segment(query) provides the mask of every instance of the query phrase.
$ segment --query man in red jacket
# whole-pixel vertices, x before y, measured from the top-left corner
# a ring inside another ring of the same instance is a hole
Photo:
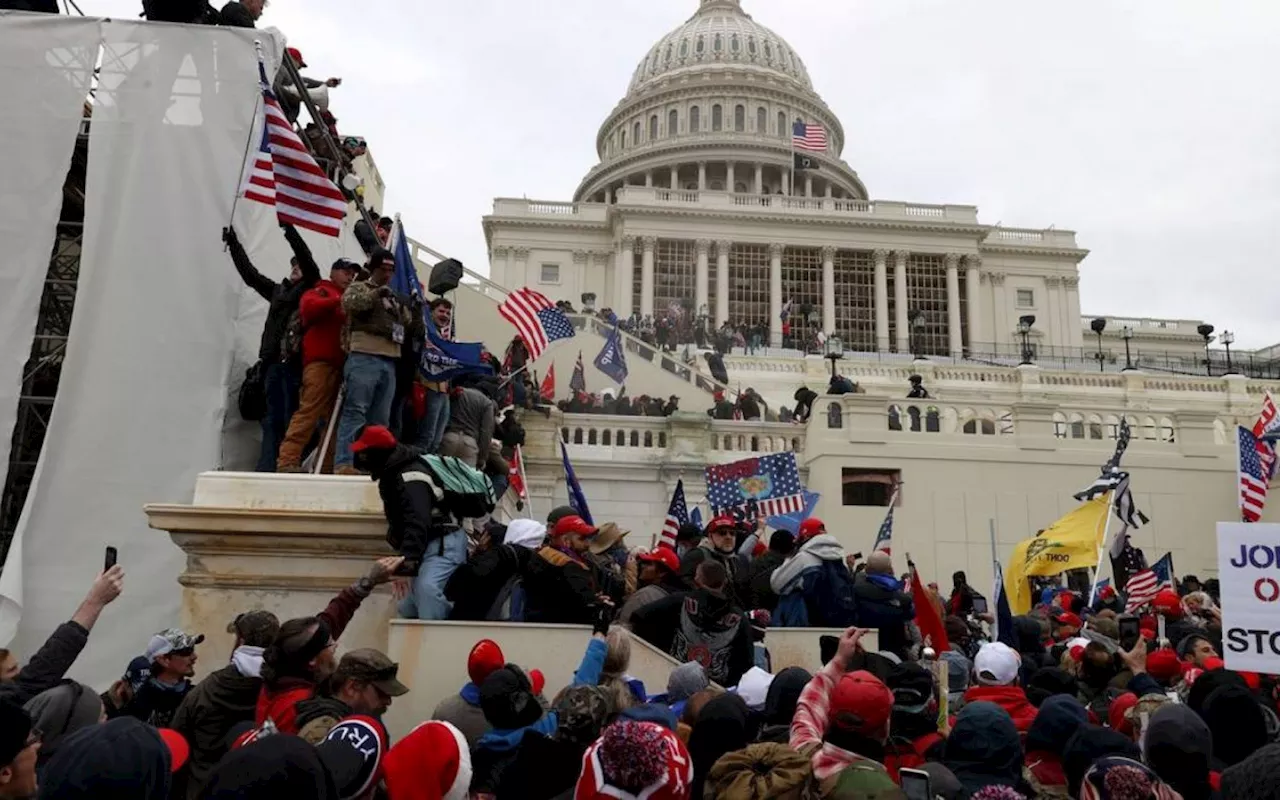
[[[359,265],[347,259],[339,259],[332,264],[328,280],[322,280],[302,295],[299,307],[299,319],[303,329],[302,350],[303,369],[299,405],[290,422],[279,452],[277,472],[300,472],[302,451],[320,423],[333,414],[341,384],[345,356],[341,341],[345,317],[341,302],[343,294],[359,270]],[[332,464],[333,447],[330,443],[326,457],[326,464]]]
[[[1019,733],[1024,739],[1036,716],[1037,708],[1029,702],[1022,687],[1017,685],[1020,666],[1020,658],[1017,652],[1003,643],[996,642],[984,644],[978,652],[974,661],[974,677],[976,684],[964,693],[964,704],[982,701],[991,702],[1003,708],[1012,718]]]

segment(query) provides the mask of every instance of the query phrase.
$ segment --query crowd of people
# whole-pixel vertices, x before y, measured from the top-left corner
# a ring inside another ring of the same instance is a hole
[[[428,719],[394,743],[379,720],[394,700],[411,692],[386,654],[369,648],[335,654],[344,630],[377,585],[395,582],[403,557],[381,559],[316,615],[281,621],[266,610],[248,610],[227,621],[233,656],[197,684],[191,680],[203,636],[170,628],[153,635],[106,693],[64,679],[100,616],[125,586],[123,570],[114,566],[96,579],[79,609],[24,666],[0,651],[0,798],[283,798],[839,798],[1265,800],[1279,797],[1280,678],[1227,670],[1219,655],[1222,632],[1215,584],[1189,577],[1128,616],[1124,597],[1107,587],[1093,601],[1064,587],[1044,587],[1034,610],[995,631],[983,597],[957,572],[948,596],[931,583],[921,601],[945,624],[946,644],[922,636],[917,606],[886,552],[847,554],[817,518],[776,532],[719,516],[704,529],[682,526],[674,547],[629,548],[616,524],[595,527],[564,506],[542,522],[525,519],[489,526],[448,583],[452,620],[508,619],[589,625],[593,632],[570,685],[552,694],[537,664],[511,664],[496,641],[480,640],[465,657],[468,681],[441,701]],[[821,639],[822,666],[775,668],[769,648],[770,628],[794,622],[844,631]],[[646,686],[628,672],[636,639],[663,650],[678,663],[663,686]]]

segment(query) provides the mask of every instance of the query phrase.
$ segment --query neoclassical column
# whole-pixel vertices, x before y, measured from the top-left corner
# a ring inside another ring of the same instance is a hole
[[[961,255],[953,253],[949,253],[944,255],[944,262],[946,270],[946,279],[948,322],[948,336],[951,355],[956,358],[963,354],[962,328],[960,306],[959,275],[959,266]]]
[[[693,311],[695,316],[708,304],[709,292],[709,279],[708,258],[711,242],[707,239],[698,239],[696,243],[696,252],[695,305]]]
[[[493,276],[493,280],[500,285],[508,285],[508,274],[510,267],[510,248],[503,246],[496,246],[491,249],[490,260],[491,275]]]
[[[1078,286],[1079,282],[1079,276],[1063,276],[1064,293],[1067,310],[1067,318],[1072,326],[1068,332],[1068,339],[1065,345],[1073,347],[1081,347],[1083,343],[1083,330],[1081,324],[1081,315]]]
[[[811,175],[806,174],[805,179],[805,197],[813,197],[813,180]]]
[[[645,187],[649,188],[653,187],[653,173],[651,169],[645,173]]]
[[[831,183],[827,182],[825,186],[824,197],[830,200],[833,196],[833,188]]]
[[[770,257],[770,318],[769,322],[771,347],[782,347],[782,325],[780,316],[782,305],[782,275],[781,260],[784,244],[773,243],[769,245]]]
[[[721,240],[716,243],[717,255],[717,300],[715,312],[716,327],[722,326],[728,319],[729,315],[729,256],[731,245],[730,240]]]
[[[615,310],[619,317],[626,319],[634,313],[635,300],[633,296],[634,272],[634,256],[635,236],[624,236],[621,241],[621,249],[615,271],[616,293],[618,306]]]
[[[970,354],[978,351],[977,345],[983,342],[979,328],[980,315],[979,308],[979,296],[981,257],[976,255],[967,255],[965,258],[966,274],[967,322],[969,339],[967,343]]]
[[[823,267],[822,277],[823,281],[823,328],[824,334],[829,336],[835,332],[836,303],[835,292],[834,259],[835,247],[828,246],[822,249]]]
[[[896,250],[894,254],[895,285],[894,289],[895,303],[896,349],[899,353],[910,352],[910,335],[908,319],[906,266],[910,256],[910,251]]]
[[[699,190],[706,190],[707,186],[707,175],[706,162],[698,162],[698,186]]]
[[[889,254],[888,249],[878,249],[873,252],[874,266],[874,314],[876,338],[876,347],[878,352],[889,352],[891,346],[889,336],[887,273],[887,261]]]
[[[790,178],[791,174],[789,170],[785,169],[781,171],[780,180],[782,193],[789,196],[791,193]]]
[[[513,248],[513,253],[515,261],[514,273],[509,272],[509,274],[513,274],[517,285],[522,285],[532,282],[527,267],[527,260],[530,252],[528,248],[521,247]]]
[[[994,329],[992,339],[998,344],[1009,344],[1012,340],[1013,334],[1009,314],[1010,310],[1005,288],[1007,274],[1003,272],[988,273],[989,280],[992,287]]]
[[[726,191],[733,193],[735,190],[735,166],[733,162],[727,162],[726,169]]]
[[[678,166],[672,166],[670,169],[670,189],[676,189],[680,188],[679,183],[679,170]]]
[[[584,249],[572,251],[572,258],[574,266],[574,273],[572,281],[562,280],[562,290],[568,293],[567,299],[576,305],[580,299],[579,295],[586,291],[586,270],[590,252]]]
[[[758,162],[755,166],[755,194],[763,194],[763,164]]]
[[[642,240],[643,247],[641,273],[641,317],[653,315],[654,293],[654,258],[657,239],[653,236],[645,236]]]
[[[1063,332],[1062,307],[1060,297],[1062,293],[1062,280],[1060,276],[1050,275],[1044,278],[1046,295],[1042,302],[1038,303],[1038,307],[1044,309],[1047,317],[1043,322],[1044,328],[1048,333],[1048,344],[1052,346],[1060,346],[1064,339]]]

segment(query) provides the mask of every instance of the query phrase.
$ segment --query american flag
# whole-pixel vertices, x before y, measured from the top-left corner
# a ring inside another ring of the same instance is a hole
[[[878,531],[877,536],[872,548],[872,552],[882,550],[887,553],[891,553],[891,541],[893,524],[894,507],[891,500],[889,509]]]
[[[709,504],[718,513],[743,505],[753,498],[756,502],[759,514],[765,518],[800,512],[805,506],[804,488],[800,481],[794,453],[782,453],[756,458],[750,458],[723,465],[707,466],[705,470]]]
[[[688,510],[682,480],[678,480],[674,490],[659,538],[659,544],[665,544],[674,550],[676,546],[676,539],[679,527],[689,521]]]
[[[1246,522],[1258,522],[1264,509],[1268,490],[1268,480],[1259,449],[1260,440],[1251,431],[1242,426],[1238,426],[1238,476],[1239,502],[1242,520]]]
[[[260,60],[259,67],[263,98],[263,120],[262,137],[251,164],[247,165],[242,193],[245,198],[276,207],[278,220],[333,237],[339,237],[347,210],[347,204],[341,192],[329,179],[313,158],[286,118],[267,80],[264,66]]]
[[[1268,391],[1264,397],[1262,409],[1260,415],[1253,428],[1253,434],[1258,440],[1259,457],[1268,480],[1274,478],[1277,466],[1276,445],[1276,440],[1280,435],[1280,417],[1277,413],[1277,408],[1271,395]]]
[[[1167,554],[1150,567],[1134,574],[1129,578],[1125,588],[1127,599],[1125,613],[1131,613],[1152,602],[1161,590],[1174,588],[1173,581],[1171,552]]]
[[[571,391],[586,393],[585,372],[582,353],[580,350],[569,384]]]
[[[499,313],[514,326],[525,343],[530,359],[537,359],[552,341],[574,337],[575,333],[573,326],[565,314],[557,308],[548,298],[529,288],[523,287],[511,293],[499,306]]]
[[[527,489],[524,480],[522,460],[522,449],[520,445],[515,445],[513,456],[509,463],[509,485],[511,489],[515,491],[519,502],[527,501],[528,497]]]
[[[793,136],[792,143],[793,149],[817,152],[825,152],[827,148],[827,135],[824,127],[816,123],[805,123],[801,121],[796,121],[793,126]]]

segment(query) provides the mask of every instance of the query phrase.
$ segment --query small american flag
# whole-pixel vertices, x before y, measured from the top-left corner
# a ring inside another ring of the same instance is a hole
[[[587,389],[585,381],[585,371],[582,352],[580,351],[569,384],[571,391],[585,393]]]
[[[792,143],[793,149],[824,153],[827,149],[827,133],[822,125],[815,123],[807,123],[797,120],[793,126],[793,136]]]
[[[1239,503],[1243,522],[1258,522],[1264,509],[1268,490],[1268,481],[1259,450],[1259,441],[1252,432],[1242,426],[1238,426],[1238,473]]]
[[[278,221],[334,237],[339,237],[347,210],[347,203],[340,190],[330,181],[291,126],[273,93],[261,60],[259,66],[263,98],[263,127],[261,140],[242,182],[242,193],[245,198],[276,207]]]
[[[689,521],[688,510],[682,480],[678,480],[674,490],[659,538],[659,544],[665,544],[674,550],[676,546],[676,539],[679,527]]]
[[[1276,445],[1276,440],[1280,435],[1280,417],[1277,413],[1277,408],[1271,395],[1268,391],[1264,397],[1263,405],[1260,415],[1253,428],[1253,434],[1258,440],[1259,457],[1268,481],[1274,478],[1277,464]]]
[[[511,293],[499,306],[499,313],[514,326],[525,343],[530,359],[537,359],[552,341],[574,337],[575,333],[573,326],[565,314],[557,308],[548,298],[529,288],[523,287]]]
[[[1133,574],[1129,579],[1125,588],[1128,599],[1126,605],[1126,613],[1131,613],[1152,602],[1160,591],[1166,589],[1173,589],[1172,562],[1171,552],[1167,554],[1150,567]]]
[[[890,507],[878,531],[877,536],[872,548],[872,552],[878,551],[882,550],[887,553],[891,553],[891,543],[893,523],[894,508],[891,501]]]

